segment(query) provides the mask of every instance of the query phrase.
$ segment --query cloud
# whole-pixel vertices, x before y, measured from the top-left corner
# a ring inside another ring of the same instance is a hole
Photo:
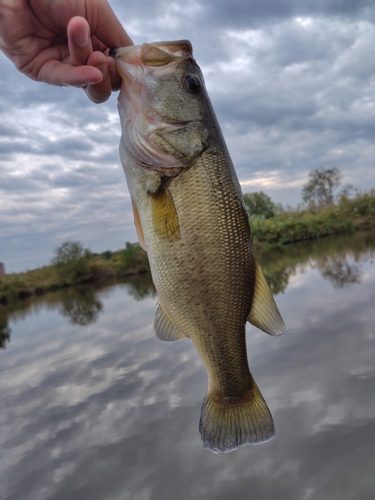
[[[294,205],[300,202],[301,188],[311,169],[336,166],[343,172],[343,183],[351,183],[362,190],[374,187],[375,61],[372,55],[375,42],[375,8],[364,0],[359,2],[274,0],[268,2],[235,0],[229,3],[222,1],[141,1],[126,5],[117,0],[110,3],[136,43],[186,38],[192,41],[196,58],[204,73],[206,84],[244,190],[264,190],[277,202]],[[10,61],[0,54],[0,258],[9,270],[18,270],[46,261],[57,241],[72,239],[79,233],[83,243],[101,252],[103,240],[115,249],[136,238],[132,223],[130,202],[118,155],[120,129],[115,95],[106,103],[94,106],[79,89],[59,88],[34,82],[17,72]],[[65,213],[71,218],[65,227]],[[102,237],[97,238],[99,223]],[[8,239],[17,233],[17,239]]]

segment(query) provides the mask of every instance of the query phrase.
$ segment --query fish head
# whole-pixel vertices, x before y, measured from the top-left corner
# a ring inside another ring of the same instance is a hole
[[[174,175],[183,168],[191,166],[199,155],[207,148],[209,133],[207,110],[210,106],[201,70],[192,56],[192,46],[188,40],[172,42],[161,42],[120,48],[111,51],[122,79],[122,84],[118,102],[122,128],[122,139],[126,150],[141,166],[162,172],[165,176]]]

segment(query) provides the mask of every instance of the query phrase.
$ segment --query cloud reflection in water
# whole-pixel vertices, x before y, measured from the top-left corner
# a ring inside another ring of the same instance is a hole
[[[331,262],[337,262],[326,247],[326,260],[321,261],[316,248],[298,264],[288,257],[289,283],[277,299],[289,329],[283,337],[274,339],[248,326],[248,345],[250,366],[275,418],[276,437],[265,445],[244,447],[228,455],[216,456],[201,448],[198,429],[201,402],[206,390],[206,374],[192,343],[187,340],[162,344],[155,338],[152,328],[156,299],[152,291],[142,300],[135,300],[128,292],[129,285],[118,285],[91,295],[91,304],[101,303],[94,321],[80,327],[61,314],[52,299],[41,299],[39,310],[9,313],[6,325],[12,330],[10,343],[1,353],[0,433],[2,457],[0,496],[1,500],[80,499],[100,500],[111,499],[217,499],[230,497],[281,500],[374,499],[375,400],[374,335],[375,271],[370,243],[361,249],[336,248],[344,268],[358,265],[361,281],[340,288],[322,276]]]

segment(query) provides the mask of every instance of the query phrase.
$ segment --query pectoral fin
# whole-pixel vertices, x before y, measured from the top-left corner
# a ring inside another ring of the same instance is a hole
[[[250,313],[247,319],[250,323],[262,330],[271,335],[281,335],[285,330],[285,325],[270,290],[260,265],[256,260],[256,273],[253,302]]]
[[[157,310],[154,321],[154,327],[157,338],[162,341],[173,341],[181,339],[186,337],[179,329],[175,324],[169,314],[165,310],[160,302]]]
[[[152,214],[153,225],[156,233],[162,238],[171,241],[180,237],[180,230],[178,216],[173,199],[168,188],[162,188],[158,192],[150,194],[151,198]]]
[[[147,252],[146,241],[145,243],[144,235],[138,210],[133,200],[132,201],[132,206],[133,210],[134,222],[136,229],[139,243],[142,248]]]

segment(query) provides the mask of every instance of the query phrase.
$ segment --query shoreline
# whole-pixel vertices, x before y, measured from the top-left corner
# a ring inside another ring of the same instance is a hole
[[[368,231],[375,227],[375,190],[365,193],[358,194],[353,200],[342,196],[339,203],[319,210],[295,210],[291,209],[283,211],[269,219],[259,216],[250,217],[250,223],[254,250],[258,257],[271,251],[279,249],[285,249],[298,242],[321,239],[328,236],[354,233],[358,231]],[[103,283],[128,276],[150,273],[147,253],[137,244],[127,244],[125,249],[113,252],[108,251],[101,254],[93,254],[89,252],[88,255],[61,265],[51,265],[21,273],[13,273],[0,277],[0,306],[5,306],[14,302],[63,288],[86,283]]]
[[[46,293],[64,288],[85,284],[103,284],[126,277],[150,273],[147,254],[138,244],[132,245],[128,244],[126,249],[112,252],[110,258],[102,256],[108,252],[101,254],[90,254],[62,265],[50,265],[20,273],[11,273],[0,278],[0,306],[6,306],[14,302],[25,300],[33,296],[40,296]]]

